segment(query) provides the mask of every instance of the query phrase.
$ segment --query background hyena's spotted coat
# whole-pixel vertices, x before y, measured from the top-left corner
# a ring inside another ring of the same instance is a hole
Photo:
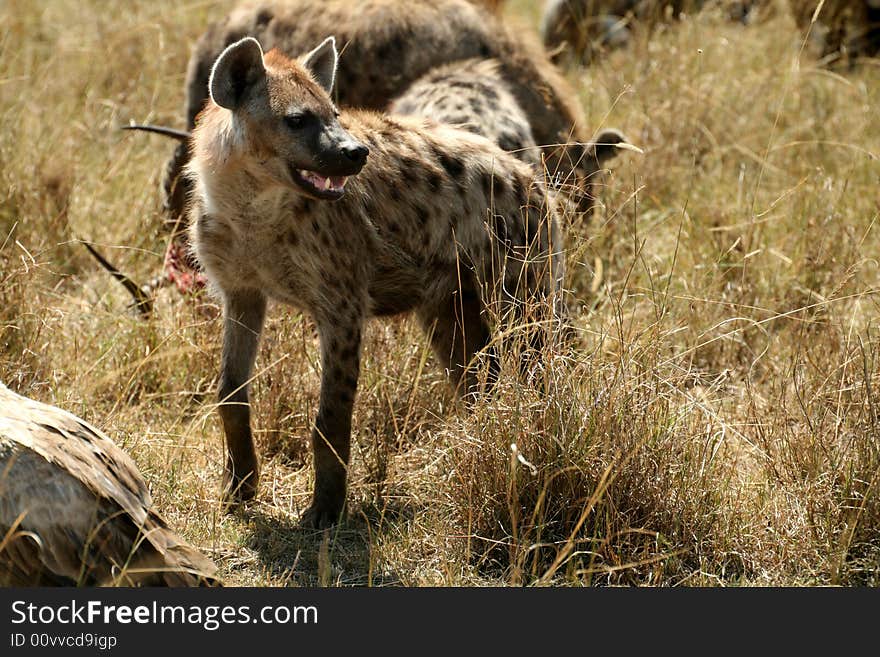
[[[583,148],[568,150],[573,158],[576,152],[580,159],[569,168],[551,170],[535,140],[528,118],[500,73],[499,61],[473,59],[447,65],[433,70],[418,80],[393,102],[390,108],[390,112],[428,118],[464,129],[487,138],[532,167],[537,174],[544,177],[551,187],[577,199],[577,205],[567,204],[569,208],[586,212],[592,209],[597,201],[598,188],[602,172],[607,162],[617,154],[617,147],[628,142],[620,131],[610,129],[602,131],[596,138],[594,143],[585,144]]]
[[[496,60],[471,59],[436,68],[417,80],[400,96],[393,101],[389,109],[391,113],[426,117],[444,123],[457,126],[490,139],[503,149],[536,168],[541,165],[540,152],[535,141],[529,120],[500,74],[500,63]]]

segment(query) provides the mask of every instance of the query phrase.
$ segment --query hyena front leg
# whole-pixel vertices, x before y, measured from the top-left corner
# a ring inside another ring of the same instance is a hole
[[[353,407],[359,373],[360,348],[363,319],[362,314],[356,313],[343,314],[330,320],[317,319],[322,355],[322,374],[319,409],[312,435],[312,445],[314,458],[315,486],[312,504],[303,517],[303,523],[318,528],[326,527],[336,523],[342,514],[346,498],[346,482],[350,451],[351,425]]]
[[[490,343],[491,334],[484,312],[480,289],[472,272],[461,267],[459,280],[450,280],[448,285],[440,288],[440,293],[420,308],[418,314],[425,331],[431,335],[432,345],[437,357],[449,371],[459,393],[466,395],[474,395],[485,391],[481,385],[478,374],[473,365],[474,356]],[[499,367],[495,350],[490,348],[487,355],[489,362],[485,388],[491,388],[497,380]]]
[[[258,290],[237,290],[224,296],[224,337],[219,392],[219,408],[227,444],[227,459],[224,477],[224,498],[230,501],[241,501],[253,498],[256,493],[259,474],[259,467],[250,426],[250,409],[248,397],[248,387],[256,355],[260,332],[264,323],[266,308],[266,298]]]

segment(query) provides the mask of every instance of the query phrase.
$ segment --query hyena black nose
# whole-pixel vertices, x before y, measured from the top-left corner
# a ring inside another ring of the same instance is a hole
[[[366,161],[369,151],[367,147],[362,144],[355,142],[350,142],[345,144],[341,148],[342,152],[349,160],[358,165],[363,165]]]

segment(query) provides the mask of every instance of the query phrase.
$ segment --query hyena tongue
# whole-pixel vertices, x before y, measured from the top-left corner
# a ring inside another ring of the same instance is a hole
[[[330,179],[326,177],[320,175],[314,172],[310,177],[311,182],[320,190],[327,190],[330,186]]]
[[[322,190],[328,190],[332,187],[331,178],[322,176],[316,173],[311,173],[308,177],[310,181],[314,184],[317,189]]]
[[[345,182],[345,177],[325,177],[316,175],[316,186],[320,189],[327,191],[332,190],[338,190],[342,188]]]
[[[303,175],[318,189],[327,191],[333,189],[339,190],[343,188],[347,177],[332,176],[330,177],[325,177],[313,172],[302,171]]]

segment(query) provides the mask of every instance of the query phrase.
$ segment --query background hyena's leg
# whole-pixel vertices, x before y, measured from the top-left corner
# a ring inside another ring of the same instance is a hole
[[[476,353],[485,348],[490,343],[491,333],[484,314],[480,291],[474,276],[470,272],[462,270],[460,286],[458,280],[453,281],[438,295],[420,308],[418,313],[425,331],[431,335],[433,349],[443,365],[448,368],[459,393],[467,395],[484,392],[481,386],[479,374],[474,368],[472,362]],[[488,348],[487,355],[489,362],[485,388],[491,388],[497,380],[499,366],[494,348]]]
[[[354,399],[358,382],[362,320],[356,313],[340,313],[339,317],[326,321],[318,320],[322,357],[322,374],[319,410],[312,435],[315,475],[315,488],[312,504],[304,516],[304,522],[319,528],[329,526],[337,522],[342,512],[346,497],[346,482],[350,451],[351,422]]]
[[[250,409],[248,399],[248,385],[256,355],[259,337],[265,317],[266,299],[260,292],[252,290],[227,293],[224,303],[224,334],[222,364],[219,391],[220,411],[227,443],[227,461],[224,479],[224,494],[227,499],[238,501],[252,498],[256,492],[259,470],[250,425]]]

